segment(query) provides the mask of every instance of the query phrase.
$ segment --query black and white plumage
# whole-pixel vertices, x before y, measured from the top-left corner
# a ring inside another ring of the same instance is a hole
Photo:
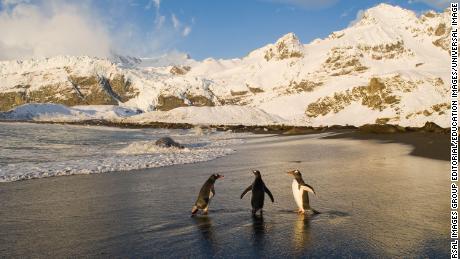
[[[247,192],[252,191],[251,201],[252,209],[252,214],[254,215],[259,209],[261,214],[263,213],[262,208],[263,210],[265,193],[269,196],[272,202],[274,202],[274,199],[272,194],[263,181],[259,170],[254,170],[253,173],[255,175],[255,179],[253,183],[244,190],[240,197],[242,199]]]
[[[292,170],[294,171],[290,171],[286,173],[294,176],[294,178],[292,184],[292,190],[295,201],[298,207],[298,213],[304,213],[309,210],[313,211],[314,213],[318,213],[318,212],[310,207],[308,192],[312,193],[316,195],[316,193],[312,186],[309,185],[305,183],[299,170]]]
[[[207,215],[209,206],[211,200],[215,195],[215,191],[214,184],[216,180],[224,177],[223,175],[217,174],[212,174],[203,185],[201,189],[200,190],[198,197],[192,209],[192,216],[196,214],[199,210],[203,210],[203,214]]]

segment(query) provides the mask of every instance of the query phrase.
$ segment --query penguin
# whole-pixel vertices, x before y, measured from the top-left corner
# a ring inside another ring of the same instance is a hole
[[[253,173],[255,175],[255,179],[253,183],[248,187],[244,190],[240,197],[241,200],[248,191],[252,191],[251,203],[252,207],[252,216],[253,214],[254,216],[259,209],[262,216],[263,212],[262,208],[263,209],[265,193],[267,193],[273,203],[274,199],[272,194],[263,181],[259,170],[254,170]]]
[[[299,214],[303,214],[306,213],[304,212],[309,210],[316,214],[320,213],[319,212],[311,208],[309,203],[309,199],[308,192],[312,193],[316,195],[316,193],[313,188],[313,187],[305,183],[299,170],[293,170],[286,173],[294,176],[294,179],[292,183],[292,189],[294,198],[297,205],[299,209],[298,208],[298,212]]]
[[[193,207],[192,208],[192,216],[194,216],[198,211],[199,210],[203,210],[203,214],[206,215],[208,214],[208,210],[209,206],[211,200],[215,194],[214,184],[216,180],[224,177],[225,176],[215,173],[217,174],[212,174],[203,185],[201,189],[200,190],[198,197]]]
[[[174,147],[182,149],[185,147],[179,143],[175,141],[170,137],[163,137],[159,139],[155,142],[155,145],[162,147],[167,147],[165,148]]]

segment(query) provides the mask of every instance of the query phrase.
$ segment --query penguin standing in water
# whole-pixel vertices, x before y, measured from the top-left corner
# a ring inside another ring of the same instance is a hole
[[[309,203],[309,199],[308,192],[312,193],[316,195],[315,191],[314,191],[313,187],[305,183],[299,170],[293,170],[286,173],[294,176],[294,179],[292,183],[292,189],[294,198],[297,205],[299,209],[298,208],[298,213],[300,214],[304,214],[306,210],[310,210],[315,214],[319,213],[319,212],[311,208]]]
[[[248,187],[245,189],[241,195],[240,199],[242,199],[244,196],[248,191],[252,191],[251,203],[252,207],[252,213],[254,216],[259,209],[260,211],[261,216],[263,213],[262,209],[263,209],[265,193],[267,193],[270,198],[272,202],[274,202],[274,198],[273,198],[272,194],[263,181],[260,173],[258,170],[254,170],[253,173],[255,175],[255,179],[253,183]]]
[[[211,200],[215,194],[214,184],[216,180],[224,177],[223,175],[217,174],[212,174],[207,180],[202,187],[200,191],[197,199],[192,209],[192,216],[196,214],[199,210],[203,210],[203,214],[207,216],[209,204]]]

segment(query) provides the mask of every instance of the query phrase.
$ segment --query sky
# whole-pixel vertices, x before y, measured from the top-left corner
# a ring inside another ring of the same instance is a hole
[[[367,0],[197,0],[25,0],[0,0],[0,60],[33,58],[60,55],[84,55],[106,57],[114,53],[139,57],[157,57],[167,53],[186,53],[196,60],[201,60],[209,57],[218,58],[233,58],[242,57],[251,51],[273,42],[286,33],[294,32],[304,44],[318,38],[324,38],[332,32],[346,28],[357,16],[359,12],[383,2],[413,10],[419,14],[429,10],[441,11],[449,5],[449,1],[441,0],[389,0],[385,1]]]

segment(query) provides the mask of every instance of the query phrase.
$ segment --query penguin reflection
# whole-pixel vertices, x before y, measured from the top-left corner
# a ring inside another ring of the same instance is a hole
[[[252,216],[253,226],[252,224],[253,229],[254,245],[258,248],[263,248],[264,242],[264,236],[266,232],[266,226],[264,222],[264,219],[263,214],[259,216],[255,215]]]
[[[205,216],[206,217],[194,217],[193,220],[197,226],[197,227],[203,238],[211,243],[215,242],[214,241],[214,230],[213,228],[211,219],[209,217]]]
[[[218,253],[218,249],[214,228],[211,221],[210,217],[206,216],[200,216],[192,218],[195,224],[196,224],[197,228],[200,233],[202,237],[201,241],[199,241],[199,245],[203,252],[207,254],[214,255]]]
[[[299,214],[296,221],[294,224],[293,238],[292,242],[294,246],[295,251],[297,252],[301,252],[306,248],[310,246],[311,238],[310,225],[311,215],[307,214]]]

